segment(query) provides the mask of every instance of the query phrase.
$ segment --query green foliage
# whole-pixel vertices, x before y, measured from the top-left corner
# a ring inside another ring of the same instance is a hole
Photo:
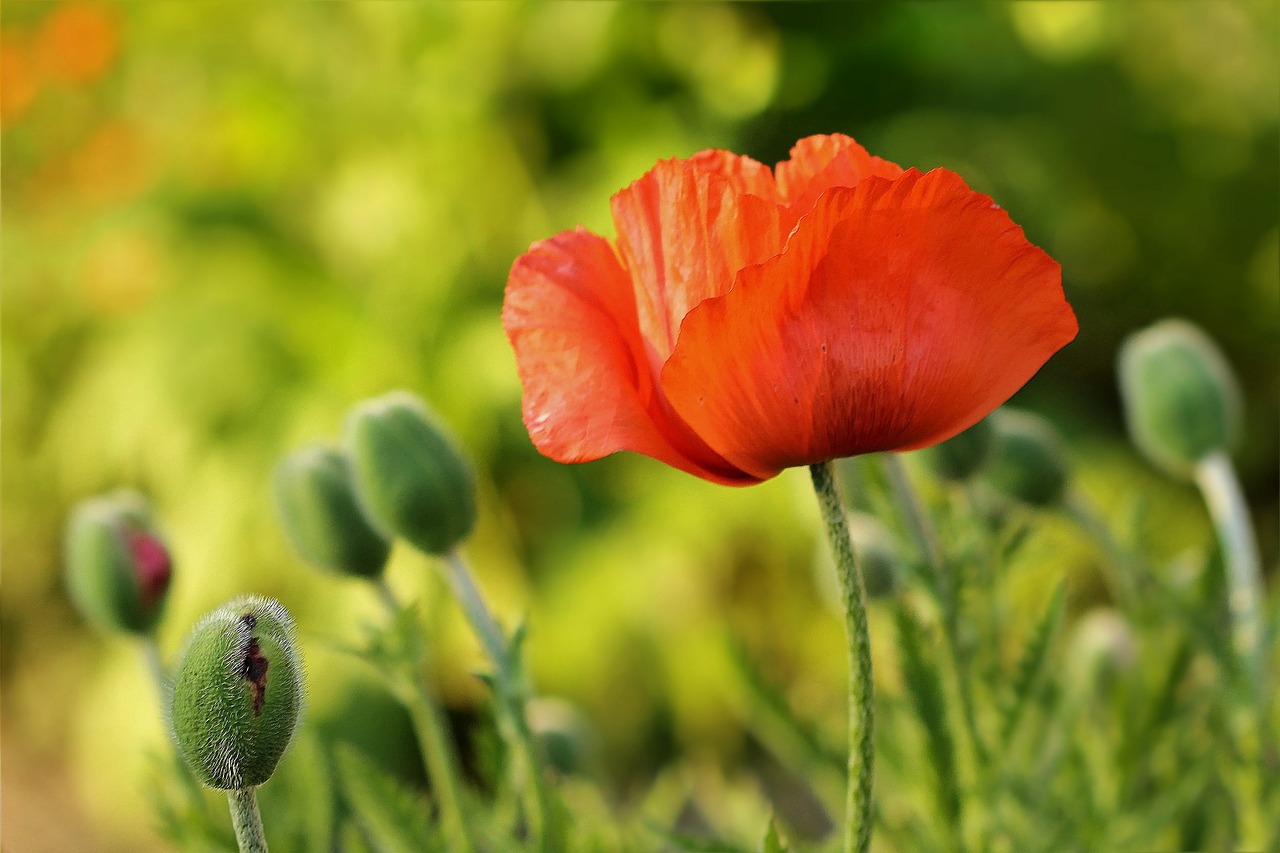
[[[929,635],[912,611],[910,604],[903,602],[895,609],[894,613],[905,686],[915,713],[923,726],[931,768],[934,776],[938,812],[945,822],[945,832],[953,837],[959,835],[961,814],[960,782],[950,721],[947,712],[948,699],[937,663],[941,656],[926,647]]]
[[[1044,685],[1051,662],[1051,654],[1060,629],[1065,608],[1065,587],[1060,583],[1049,597],[1049,603],[1042,616],[1035,626],[1018,656],[1003,714],[999,732],[1003,752],[1008,750],[1013,737],[1028,708]]]
[[[419,793],[409,790],[398,780],[350,746],[340,743],[334,746],[335,773],[341,787],[342,795],[354,821],[372,849],[381,853],[414,853],[447,849],[429,824],[430,805]]]

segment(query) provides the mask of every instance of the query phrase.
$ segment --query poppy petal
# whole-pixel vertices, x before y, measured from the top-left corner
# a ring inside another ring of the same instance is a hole
[[[752,158],[717,149],[701,151],[689,159],[689,163],[701,171],[718,175],[726,179],[736,192],[749,194],[774,202],[780,202],[778,189],[772,170],[768,167]]]
[[[809,211],[822,193],[833,187],[853,187],[866,177],[872,176],[895,179],[904,172],[900,166],[870,154],[852,138],[841,134],[809,136],[797,142],[790,152],[790,160],[777,164],[776,177],[779,197],[791,210],[796,219]]]
[[[514,263],[507,285],[502,314],[503,325],[514,350],[523,389],[523,419],[534,445],[546,456],[563,463],[591,461],[620,450],[638,452],[705,479],[730,485],[757,482],[707,449],[670,412],[654,383],[636,321],[635,303],[630,282],[608,241],[581,228],[536,243]]]
[[[618,251],[634,283],[639,327],[650,348],[654,374],[673,350],[681,322],[687,312],[701,301],[729,290],[738,269],[760,262],[781,251],[784,234],[779,230],[779,208],[775,203],[738,189],[762,180],[759,175],[749,177],[739,162],[732,181],[720,172],[706,169],[707,159],[701,165],[693,161],[670,160],[659,162],[650,172],[614,196],[610,204],[618,233]]]
[[[732,290],[693,309],[682,326],[679,342],[660,375],[663,389],[679,415],[713,448],[737,467],[763,479],[788,467],[867,452],[914,449],[943,441],[976,423],[1025,384],[1052,354],[1074,338],[1078,324],[1062,293],[1060,265],[1028,241],[1006,213],[952,172],[940,169],[922,175],[913,168],[894,181],[872,177],[851,188],[831,188],[800,221],[783,254],[741,272]]]

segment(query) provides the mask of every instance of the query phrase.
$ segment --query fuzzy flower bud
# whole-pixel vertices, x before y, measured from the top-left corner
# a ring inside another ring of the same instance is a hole
[[[213,788],[239,790],[259,785],[269,779],[299,724],[304,702],[304,675],[291,616],[277,601],[259,596],[248,596],[231,602],[206,616],[195,626],[176,668],[171,696],[170,721],[179,754],[202,783]]]
[[[80,612],[91,621],[114,629],[141,634],[149,632],[159,620],[166,600],[172,573],[172,563],[166,544],[154,527],[148,502],[139,494],[128,489],[84,501],[72,512],[66,535],[66,580],[69,597]]]
[[[391,545],[371,524],[360,507],[355,494],[350,462],[344,453],[333,448],[314,446],[298,450],[284,458],[276,467],[273,482],[277,506],[285,533],[296,551],[306,561],[320,568],[339,574],[372,577],[380,575],[388,560]]]
[[[1032,506],[1045,507],[1055,505],[1063,498],[1069,478],[1069,471],[1060,436],[1048,420],[1033,413],[1002,409],[994,419],[996,446],[992,463],[986,470],[986,478],[998,491]]]
[[[348,416],[344,439],[353,464],[357,492],[362,508],[385,535],[402,537],[424,553],[447,554],[471,533],[476,517],[475,481],[469,465],[420,399],[400,390],[360,404]]]
[[[1211,340],[1199,329],[1183,320],[1165,320],[1130,336],[1121,347],[1118,359],[1119,386],[1129,432],[1136,446],[1154,463],[1172,474],[1187,474],[1201,460],[1214,451],[1227,449],[1238,433],[1242,412],[1241,393],[1229,364]]]
[[[951,482],[963,482],[973,476],[990,460],[995,442],[994,429],[989,418],[985,418],[973,426],[941,444],[920,451],[926,463],[938,477]]]

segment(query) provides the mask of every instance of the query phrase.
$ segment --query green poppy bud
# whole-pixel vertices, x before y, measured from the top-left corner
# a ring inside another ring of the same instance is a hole
[[[1058,503],[1065,493],[1069,475],[1064,449],[1057,431],[1047,419],[1032,413],[1001,409],[994,420],[995,436],[995,453],[991,464],[986,470],[985,477],[998,491],[1032,506],[1047,507]]]
[[[470,534],[476,519],[475,481],[469,465],[420,399],[400,390],[360,404],[349,414],[344,437],[353,466],[358,497],[369,518],[388,536],[400,536],[425,553],[446,554]]]
[[[386,566],[392,545],[369,522],[356,498],[350,462],[342,451],[322,446],[302,448],[285,457],[276,467],[273,482],[278,511],[287,537],[298,554],[309,563],[334,573],[376,578]]]
[[[1118,359],[1119,386],[1129,431],[1134,444],[1154,463],[1172,474],[1184,475],[1211,452],[1227,449],[1237,435],[1242,415],[1241,393],[1229,365],[1212,341],[1197,328],[1183,320],[1165,320],[1130,336],[1121,347]]]
[[[140,494],[126,489],[84,501],[72,512],[66,535],[66,580],[69,597],[78,610],[90,621],[113,629],[140,634],[151,632],[162,613],[171,580],[172,564],[167,546],[155,528],[148,503]]]
[[[989,461],[995,441],[994,430],[989,419],[984,418],[975,425],[946,441],[921,451],[922,458],[938,477],[951,482],[962,482],[969,479]]]
[[[247,596],[231,602],[204,617],[194,629],[176,667],[170,699],[170,723],[179,754],[202,783],[213,788],[239,790],[259,785],[269,779],[299,724],[304,702],[304,678],[292,618],[277,601],[259,596]]]

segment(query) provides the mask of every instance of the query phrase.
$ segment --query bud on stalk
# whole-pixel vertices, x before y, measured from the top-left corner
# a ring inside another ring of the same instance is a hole
[[[1174,475],[1191,475],[1197,464],[1216,451],[1227,451],[1240,428],[1242,404],[1240,390],[1228,363],[1210,339],[1196,327],[1182,320],[1173,319],[1161,321],[1127,338],[1118,356],[1118,380],[1128,428],[1135,445],[1154,463]]]
[[[372,525],[364,514],[356,498],[350,461],[342,451],[324,446],[313,446],[298,450],[284,458],[277,466],[273,482],[277,506],[284,530],[293,547],[304,560],[322,569],[340,574],[371,578],[380,576],[389,558],[391,545]]]
[[[469,465],[420,399],[400,390],[360,404],[349,414],[345,429],[345,443],[353,465],[356,491],[365,513],[386,536],[400,536],[426,554],[441,555],[449,553],[470,534],[476,519],[475,481]]]
[[[941,444],[920,451],[926,464],[939,478],[952,482],[963,482],[969,479],[990,461],[995,441],[995,431],[989,418],[985,418],[973,426]]]
[[[1062,501],[1068,484],[1069,471],[1061,439],[1052,424],[1045,418],[1028,412],[1000,409],[994,419],[996,444],[994,457],[984,476],[996,490],[1024,503],[1041,508],[1053,506]]]
[[[145,498],[130,489],[85,500],[73,511],[66,534],[66,580],[69,597],[78,610],[89,620],[113,629],[138,634],[147,634],[154,628],[162,613],[171,580],[172,564],[167,546],[154,526],[150,508]]]
[[[256,595],[235,600],[206,616],[196,625],[177,664],[171,697],[170,720],[178,752],[203,784],[217,789],[240,790],[260,785],[271,776],[299,724],[303,706],[303,665],[297,650],[294,623],[285,609],[274,600]]]

